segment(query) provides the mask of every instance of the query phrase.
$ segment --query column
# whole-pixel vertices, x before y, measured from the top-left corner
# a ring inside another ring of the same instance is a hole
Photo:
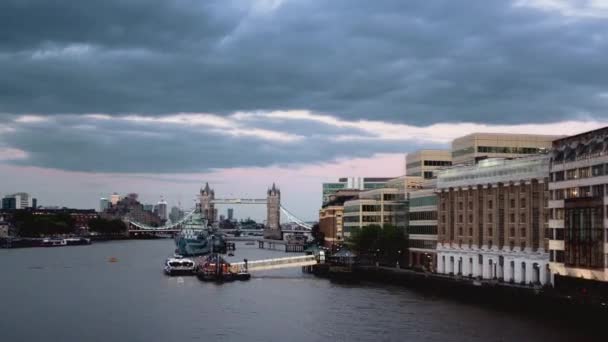
[[[531,262],[526,262],[526,285],[534,281],[534,270],[533,263]]]
[[[477,277],[481,275],[479,268],[478,256],[476,255],[474,255],[473,258],[473,267],[472,274],[473,272],[473,277]]]
[[[545,285],[547,282],[547,264],[543,263],[539,263],[539,280],[541,285]]]
[[[489,261],[487,257],[486,256],[482,256],[482,265],[481,263],[482,269],[482,279],[488,279],[490,278],[489,271],[489,267],[488,263]]]
[[[467,276],[471,273],[470,269],[470,257],[468,256],[464,256],[462,260],[462,275],[466,277]]]
[[[508,282],[512,281],[511,280],[511,260],[509,259],[504,259],[503,274],[503,281]]]
[[[514,268],[515,266],[515,274],[514,272],[515,280],[514,278],[515,283],[519,284],[522,280],[522,273],[523,273],[521,260],[515,259]]]
[[[437,273],[444,274],[445,272],[443,260],[444,255],[442,253],[438,253],[437,256]]]

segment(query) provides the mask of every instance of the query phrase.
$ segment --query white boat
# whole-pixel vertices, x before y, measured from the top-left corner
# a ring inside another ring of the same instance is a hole
[[[67,246],[67,241],[64,239],[52,239],[46,238],[42,241],[41,245],[47,247]]]
[[[195,268],[195,262],[190,259],[185,258],[175,255],[177,256],[171,257],[166,259],[164,267],[164,271],[166,274],[171,276],[176,275],[193,275]]]

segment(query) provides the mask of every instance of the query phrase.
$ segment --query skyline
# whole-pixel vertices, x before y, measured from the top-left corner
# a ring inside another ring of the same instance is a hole
[[[536,0],[501,2],[471,1],[467,8],[445,0],[441,5],[395,1],[367,2],[269,1],[166,2],[110,1],[102,3],[49,4],[45,2],[2,1],[0,12],[11,18],[0,23],[0,112],[0,195],[25,190],[39,199],[40,203],[95,208],[103,194],[137,192],[144,202],[156,203],[162,195],[171,204],[190,201],[207,181],[223,196],[260,197],[274,181],[281,187],[284,205],[304,220],[315,219],[320,202],[322,182],[350,176],[402,176],[404,154],[422,148],[447,148],[453,138],[475,132],[574,134],[608,125],[608,81],[601,77],[608,68],[608,21],[608,8],[596,1]]]

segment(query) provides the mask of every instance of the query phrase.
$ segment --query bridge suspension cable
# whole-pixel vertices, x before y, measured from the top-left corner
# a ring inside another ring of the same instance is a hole
[[[130,224],[143,230],[168,230],[173,229],[187,221],[194,213],[195,213],[196,209],[196,207],[189,212],[181,219],[178,221],[174,223],[166,224],[164,226],[158,227],[149,226],[135,221],[129,221]]]
[[[291,213],[291,212],[281,205],[280,210],[286,215],[288,219],[297,225],[308,230],[312,230],[312,225],[308,224]]]

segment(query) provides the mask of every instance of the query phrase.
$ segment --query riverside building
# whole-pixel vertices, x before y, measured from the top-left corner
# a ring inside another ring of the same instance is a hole
[[[545,152],[551,149],[553,140],[561,138],[564,136],[548,135],[522,134],[486,133],[474,133],[453,140],[452,145],[452,161],[454,165],[461,164],[473,164],[481,160],[489,158],[513,158]]]
[[[425,179],[429,179],[434,178],[437,171],[442,168],[448,167],[452,165],[452,160],[451,151],[447,150],[425,150],[419,150],[412,153],[408,153],[406,157],[406,176],[415,176],[422,177]]]
[[[407,226],[408,242],[408,248],[410,267],[416,268],[420,268],[431,271],[436,271],[437,257],[436,251],[437,243],[437,195],[435,191],[433,183],[429,188],[408,192],[409,221]]]
[[[549,256],[546,246],[545,231],[546,200],[548,195],[549,155],[537,155],[518,159],[489,159],[480,161],[477,165],[470,165],[455,167],[440,172],[437,179],[438,219],[437,273],[457,275],[485,279],[493,279],[520,284],[545,284],[550,281],[548,272]]]
[[[403,176],[386,182],[385,187],[361,192],[357,199],[344,202],[343,229],[343,233],[344,237],[349,237],[353,230],[372,225],[382,226],[388,224],[404,228],[407,226],[407,200],[406,195],[408,191],[421,188],[423,179],[420,177],[415,177]]]
[[[368,190],[380,188],[384,187],[387,181],[394,179],[394,177],[341,177],[338,182],[322,183],[322,202],[323,204],[327,203],[330,199],[331,195],[338,191],[347,189],[364,190]]]
[[[358,198],[359,190],[348,189],[339,191],[330,196],[330,200],[322,206],[319,212],[319,229],[324,235],[324,243],[325,247],[331,248],[342,244],[344,240],[343,227],[344,202]]]
[[[608,135],[608,127],[561,139],[554,141],[551,162],[551,171],[549,188],[550,192],[549,208],[550,212],[549,228],[550,267],[556,286],[561,285],[585,286],[593,284],[605,288],[608,280]]]

